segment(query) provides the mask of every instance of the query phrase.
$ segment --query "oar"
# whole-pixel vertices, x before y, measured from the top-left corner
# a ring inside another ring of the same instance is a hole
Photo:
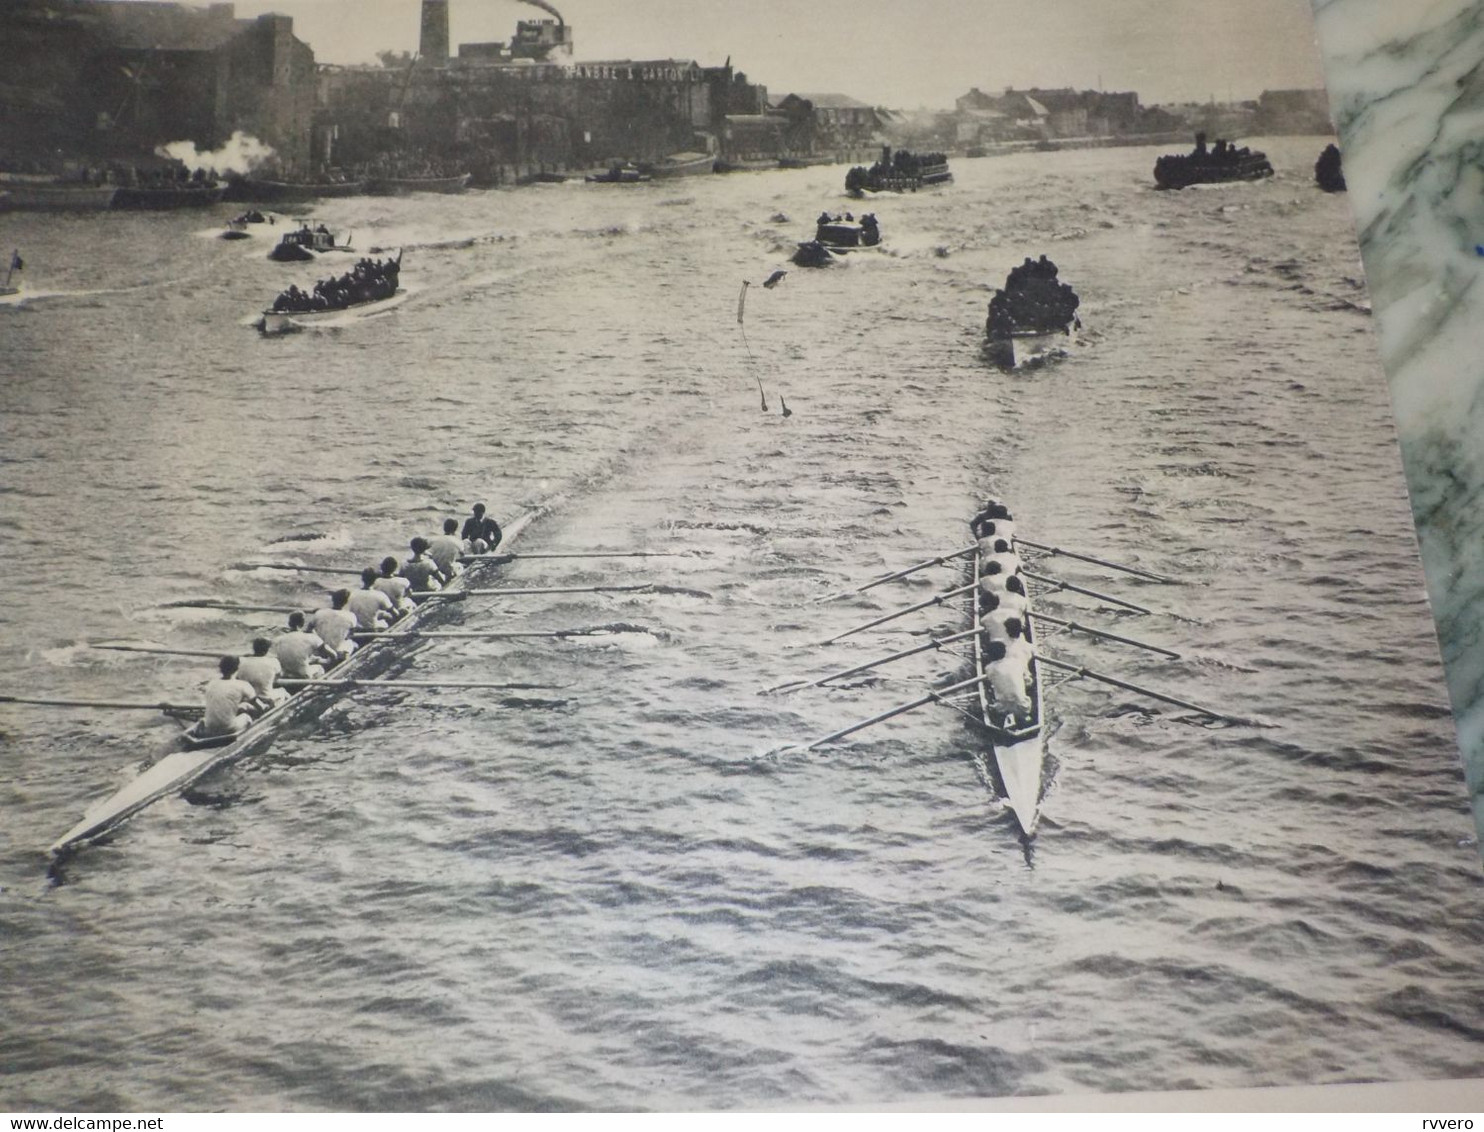
[[[1016,543],[1053,555],[1076,559],[1104,566],[1150,580],[1167,584],[1180,584],[1177,579],[1131,567],[1104,559],[1061,548],[1038,543],[1018,536],[1014,537]]]
[[[1108,603],[1124,607],[1143,614],[1152,613],[1149,609],[1119,598],[1028,570],[1021,569],[1023,576],[1052,587],[1055,590],[1065,590],[1091,596]]]
[[[1073,674],[1077,677],[1086,677],[1105,683],[1154,699],[1195,711],[1211,718],[1238,724],[1254,726],[1264,726],[1261,722],[1254,719],[1233,716],[1184,700],[1174,697],[1079,666],[1056,660],[1039,654],[1036,661]]]
[[[93,643],[88,646],[94,649],[160,655],[167,655],[216,659],[226,655],[235,655],[233,648],[214,652],[138,645]]]
[[[256,562],[237,563],[229,568],[238,570],[261,569],[279,570],[354,576],[359,576],[363,570],[353,568],[305,565],[290,563]]]
[[[809,681],[791,681],[762,690],[759,694],[770,694],[776,692],[789,694],[863,672],[887,663],[946,645],[974,635],[979,630],[971,629],[939,638],[933,638],[922,644],[899,652]]]
[[[942,564],[973,552],[977,548],[977,544],[972,544],[961,549],[923,561],[905,569],[879,577],[861,586],[818,599],[819,604],[854,595],[879,585],[908,576],[918,571]]]
[[[6,702],[39,706],[101,708],[125,710],[149,710],[169,713],[199,711],[199,705],[179,705],[166,702],[152,702],[59,699],[28,697],[0,694],[0,702]]]
[[[292,607],[240,604],[210,599],[184,599],[164,603],[159,608],[200,608],[231,612],[265,612],[286,614],[306,611],[309,606],[296,606]]]
[[[1174,659],[1180,659],[1180,654],[1167,649],[1134,639],[1122,636],[1031,610],[1028,615],[1034,620],[1043,621],[1063,627],[1071,631],[1085,633],[1092,636],[1110,640],[1140,648]]]
[[[813,644],[820,645],[832,643],[843,638],[928,607],[934,605],[941,604],[947,599],[973,591],[976,585],[970,584],[942,593],[918,603],[855,627]]]
[[[444,639],[515,639],[538,638],[561,639],[576,636],[589,636],[622,631],[643,632],[648,631],[637,627],[626,630],[617,630],[601,627],[549,630],[513,631],[459,630],[421,630],[353,631],[351,636],[364,640],[425,638]]]
[[[284,687],[368,687],[436,689],[553,689],[561,686],[548,684],[471,681],[436,681],[366,678],[326,678],[314,679],[282,678],[277,682]]]
[[[517,588],[513,587],[467,589],[448,596],[506,596],[575,593],[649,593],[678,594],[708,598],[712,596],[709,592],[650,583],[643,584],[610,586],[606,585],[589,586]],[[435,593],[427,596],[439,596]]]
[[[990,678],[988,674],[983,674],[958,683],[932,690],[924,696],[838,730],[804,745],[785,748],[785,751],[808,751],[827,743],[932,702],[938,701],[944,696],[980,684]]]
[[[696,551],[674,552],[631,551],[627,552],[613,551],[525,553],[503,553],[495,552],[463,555],[460,560],[467,562],[492,561],[507,561],[523,559],[605,558],[636,557],[696,557],[701,555]]]

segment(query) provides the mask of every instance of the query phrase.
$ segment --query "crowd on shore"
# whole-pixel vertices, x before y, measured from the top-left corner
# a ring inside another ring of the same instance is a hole
[[[417,596],[438,592],[462,573],[465,556],[493,554],[502,540],[501,528],[482,503],[475,504],[460,528],[458,519],[445,519],[442,534],[430,539],[416,536],[409,543],[411,556],[402,562],[391,555],[360,571],[360,589],[337,589],[327,595],[327,603],[309,612],[295,611],[289,615],[286,628],[274,638],[255,637],[248,656],[224,655],[218,662],[219,676],[206,684],[203,694],[204,715],[191,734],[199,740],[228,738],[242,732],[258,717],[285,702],[296,683],[324,678],[327,670],[349,658],[358,647],[358,640],[373,639],[415,609]]]

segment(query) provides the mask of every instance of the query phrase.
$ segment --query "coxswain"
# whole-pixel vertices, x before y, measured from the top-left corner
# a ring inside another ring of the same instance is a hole
[[[466,549],[469,553],[492,553],[498,546],[502,538],[502,531],[497,521],[487,516],[485,504],[477,503],[473,505],[471,517],[465,520],[461,533]]]
[[[356,644],[349,634],[357,627],[357,618],[345,608],[351,595],[349,589],[340,589],[331,594],[331,605],[317,610],[308,618],[307,626],[322,641],[324,645],[340,659],[345,659],[355,650]]]
[[[443,525],[443,533],[430,540],[428,546],[428,554],[436,564],[443,583],[447,583],[463,571],[459,561],[465,546],[459,537],[459,522],[455,519],[446,519]]]
[[[1032,705],[1026,686],[1024,673],[1017,666],[1007,663],[1007,643],[1002,641],[992,640],[987,646],[985,654],[986,672],[996,705],[1005,712],[1007,724],[1016,716],[1025,717],[1029,715]]]
[[[347,600],[346,608],[355,618],[359,629],[365,631],[378,631],[386,628],[395,615],[393,602],[389,595],[375,585],[381,576],[376,569],[368,567],[361,573],[362,589],[352,592]]]
[[[276,686],[276,680],[282,672],[281,662],[271,654],[272,643],[267,638],[257,638],[252,642],[253,656],[241,659],[237,673],[238,678],[250,684],[254,688],[256,704],[265,710],[278,706],[287,699],[289,694],[287,689]]]
[[[399,572],[411,585],[412,592],[423,593],[434,592],[441,589],[437,564],[432,559],[425,556],[429,546],[428,540],[417,536],[409,542],[413,557],[403,564]]]
[[[412,611],[416,606],[407,595],[412,588],[411,581],[399,574],[399,564],[396,558],[388,556],[380,563],[381,575],[374,583],[374,588],[383,593],[391,600],[395,613],[400,616]]]
[[[251,724],[254,714],[252,707],[256,692],[251,684],[237,677],[240,661],[236,656],[222,656],[219,661],[220,677],[207,682],[203,692],[204,715],[195,733],[202,738],[207,738],[239,734]]]
[[[272,648],[272,654],[281,664],[283,676],[293,679],[304,680],[318,679],[325,674],[321,659],[328,659],[323,641],[316,635],[305,630],[305,613],[295,611],[288,618],[288,631],[275,639]]]

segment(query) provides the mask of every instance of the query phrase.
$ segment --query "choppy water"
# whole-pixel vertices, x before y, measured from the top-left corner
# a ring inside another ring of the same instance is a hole
[[[144,713],[3,709],[0,858],[0,1105],[81,1109],[729,1107],[1465,1076],[1484,1072],[1479,868],[1346,201],[1312,190],[1313,138],[1269,143],[1274,182],[1165,195],[1148,189],[1153,150],[1096,151],[957,162],[951,189],[875,202],[888,250],[749,292],[744,339],[735,318],[740,281],[760,282],[840,197],[841,168],[745,175],[628,188],[570,185],[442,198],[327,202],[321,215],[365,248],[405,246],[406,301],[385,317],[264,341],[244,324],[275,290],[316,270],[268,263],[264,241],[219,242],[201,215],[0,218],[41,297],[0,309],[7,598],[0,610],[0,691],[190,701],[204,663],[87,651],[79,641],[120,636],[203,650],[233,645],[277,618],[160,608],[188,596],[293,605],[319,593],[312,579],[229,567],[268,555],[359,566],[484,498],[501,517],[554,500],[520,548],[702,551],[675,558],[525,561],[502,575],[514,585],[660,582],[710,593],[471,600],[450,621],[460,629],[643,625],[605,642],[437,642],[414,652],[410,676],[552,683],[567,706],[530,706],[469,692],[360,692],[184,798],[162,802],[47,883],[44,846],[167,743],[171,724]],[[1027,856],[982,770],[983,739],[952,708],[921,709],[812,756],[766,754],[902,702],[963,667],[957,655],[919,657],[834,691],[761,698],[758,688],[860,661],[964,624],[953,603],[819,650],[804,645],[953,584],[951,567],[831,605],[814,599],[967,542],[966,519],[989,492],[1016,510],[1022,534],[1184,577],[1170,588],[1049,561],[1041,568],[1151,606],[1148,618],[1072,601],[1043,605],[1175,648],[1183,660],[1057,639],[1058,654],[1273,726],[1219,727],[1084,680],[1051,693],[1053,774],[1034,850]],[[1070,361],[1030,376],[989,371],[976,353],[990,286],[1023,256],[1048,252],[1083,296],[1084,342]]]

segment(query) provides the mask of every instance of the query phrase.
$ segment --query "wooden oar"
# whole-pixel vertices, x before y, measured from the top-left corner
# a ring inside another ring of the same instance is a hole
[[[817,599],[817,603],[824,603],[857,594],[879,585],[908,576],[918,571],[942,564],[973,552],[977,547],[977,543],[919,563],[905,569],[879,577],[861,586]]]
[[[295,606],[291,607],[243,604],[234,603],[211,599],[184,599],[164,603],[160,608],[200,608],[231,612],[265,612],[286,614],[306,611],[311,607],[305,606]]]
[[[360,576],[362,569],[340,567],[318,566],[289,563],[257,562],[237,563],[229,568],[238,570],[259,569],[265,569],[354,576]]]
[[[603,558],[636,557],[700,557],[702,552],[694,551],[672,552],[632,551],[627,552],[615,551],[521,553],[514,552],[506,554],[495,551],[481,554],[468,554],[461,556],[460,561],[468,562],[491,561],[508,561],[526,559]]]
[[[1065,590],[1082,594],[1144,614],[1151,614],[1150,610],[1129,601],[1028,570],[1022,569],[1021,572],[1023,576],[1051,587],[1055,591]]]
[[[826,735],[807,744],[784,748],[782,753],[796,751],[807,751],[924,705],[941,700],[943,696],[980,684],[990,678],[987,673],[950,685],[932,690],[924,696]]]
[[[843,638],[928,607],[934,605],[942,604],[947,599],[973,591],[976,585],[970,584],[942,593],[918,603],[855,627],[813,644],[820,645],[832,643]]]
[[[364,640],[425,638],[444,639],[516,639],[539,638],[561,639],[574,636],[587,636],[625,632],[645,633],[649,631],[638,627],[622,630],[600,627],[549,630],[513,631],[461,630],[413,630],[353,631],[351,636]]]
[[[1180,584],[1177,579],[1128,566],[1086,554],[1035,542],[1022,538],[1017,535],[1014,540],[1017,544],[1026,546],[1049,554],[1081,560],[1124,572],[1153,581],[1168,584]]]
[[[1180,654],[1170,650],[1131,638],[1125,637],[1105,631],[1031,610],[1028,615],[1034,620],[1042,621],[1063,627],[1071,631],[1085,633],[1092,636],[1122,643],[1162,655],[1174,659],[1180,659]]]
[[[116,651],[160,655],[167,655],[216,659],[226,655],[239,655],[232,648],[214,652],[139,645],[92,643],[89,647],[100,650]]]
[[[650,583],[645,584],[556,587],[536,587],[522,588],[512,587],[468,589],[458,592],[463,595],[474,596],[507,596],[576,593],[645,593],[676,594],[710,598],[712,594],[703,591]]]
[[[759,694],[769,694],[777,692],[788,694],[824,684],[834,680],[857,674],[897,660],[946,645],[974,635],[979,630],[971,629],[939,638],[933,638],[918,646],[890,654],[884,657],[849,668],[809,681],[791,681],[762,690]]]
[[[150,710],[168,713],[200,711],[199,705],[179,705],[166,702],[157,702],[149,703],[133,701],[83,700],[28,697],[0,694],[0,702],[6,702],[39,706],[99,708],[127,710]]]
[[[1233,716],[1181,699],[1171,696],[1076,665],[1064,662],[1038,654],[1037,661],[1072,674],[1076,677],[1086,677],[1157,700],[1195,711],[1211,718],[1242,725],[1265,726],[1259,720]]]
[[[367,687],[437,689],[494,689],[507,690],[530,689],[552,689],[562,687],[550,684],[471,681],[435,681],[369,678],[324,678],[316,679],[280,678],[277,684],[287,687]]]

